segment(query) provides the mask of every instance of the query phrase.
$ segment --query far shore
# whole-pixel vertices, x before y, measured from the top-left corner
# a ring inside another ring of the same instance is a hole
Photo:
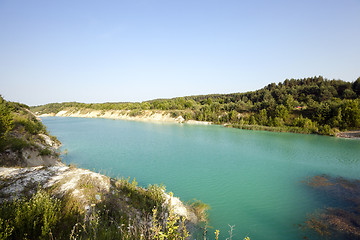
[[[164,111],[154,110],[156,111],[148,110],[144,110],[139,114],[133,115],[130,110],[110,110],[104,111],[102,110],[84,109],[79,110],[75,109],[68,109],[57,112],[59,113],[41,114],[36,114],[37,117],[51,117],[55,116],[60,117],[67,117],[90,118],[100,118],[118,120],[140,121],[142,122],[165,123],[175,123],[197,125],[209,125],[213,124],[212,122],[191,120],[186,120],[181,116],[176,117],[172,117],[170,113]],[[339,132],[334,135],[339,138],[360,139],[360,130],[355,131]]]
[[[208,125],[213,124],[210,122],[190,120],[186,121],[181,115],[175,118],[168,113],[164,111],[158,111],[144,110],[141,114],[132,116],[130,110],[110,110],[106,111],[98,110],[92,110],[88,109],[78,110],[68,109],[70,110],[62,110],[57,113],[43,114],[37,114],[37,117],[50,117],[54,116],[61,117],[67,117],[90,118],[101,118],[119,120],[123,120],[138,121],[147,122],[170,123],[181,123],[199,125]]]

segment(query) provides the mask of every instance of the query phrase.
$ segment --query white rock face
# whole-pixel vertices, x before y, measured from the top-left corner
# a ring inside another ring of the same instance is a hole
[[[24,168],[8,168],[0,167],[0,177],[4,182],[0,191],[2,194],[9,195],[9,198],[16,195],[21,195],[28,190],[29,186],[31,186],[35,189],[29,191],[35,191],[37,185],[43,188],[49,188],[56,185],[56,194],[63,196],[67,193],[69,193],[80,200],[86,202],[86,197],[83,190],[79,187],[81,180],[85,179],[85,178],[90,180],[95,184],[100,193],[109,192],[110,186],[110,179],[107,177],[97,173],[88,170],[76,168],[71,168],[62,164],[57,164],[59,165],[48,167],[41,166]]]
[[[57,145],[53,140],[52,141],[50,137],[44,134],[37,134],[44,139],[46,144],[52,147],[57,147]]]
[[[166,202],[164,203],[168,205],[171,198],[171,208],[175,211],[173,212],[179,216],[184,217],[191,222],[195,223],[199,221],[198,220],[195,214],[191,211],[189,211],[189,210],[178,197],[172,197],[168,194],[164,192],[165,201]]]
[[[27,167],[44,166],[52,166],[62,164],[59,160],[58,157],[50,155],[41,156],[38,151],[36,151],[29,149],[25,149],[27,150],[22,150],[22,155],[24,159],[25,163]]]
[[[206,125],[213,124],[210,122],[199,121],[191,120],[186,121],[182,116],[175,118],[171,117],[169,113],[162,111],[143,110],[140,115],[132,116],[130,110],[110,110],[106,111],[89,109],[76,110],[71,108],[69,109],[60,111],[55,114],[43,114],[39,117],[57,116],[62,117],[71,117],[94,118],[105,118],[110,119],[129,120],[138,121],[159,122],[178,123],[199,124]]]

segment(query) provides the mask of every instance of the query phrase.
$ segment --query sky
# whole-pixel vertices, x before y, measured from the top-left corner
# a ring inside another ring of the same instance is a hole
[[[259,89],[273,82],[277,83],[292,78],[302,78],[322,75],[329,79],[339,79],[352,82],[360,76],[360,0],[292,0],[252,1],[230,0],[113,0],[100,1],[86,0],[64,0],[60,1],[38,0],[0,0],[0,93],[6,100],[21,102],[31,106],[55,102],[131,102],[203,94],[245,92]]]

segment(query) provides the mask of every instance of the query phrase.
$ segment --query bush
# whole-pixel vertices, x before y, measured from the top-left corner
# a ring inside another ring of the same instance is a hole
[[[335,134],[334,128],[333,130],[329,125],[323,125],[325,126],[320,126],[319,129],[319,134],[324,135],[334,136]]]
[[[31,134],[36,134],[46,132],[46,129],[44,125],[39,121],[35,119],[30,119],[24,116],[15,116],[14,119],[15,125],[16,127],[23,126],[27,132],[28,132]]]
[[[60,201],[56,199],[51,198],[49,194],[43,190],[39,190],[30,200],[18,199],[12,202],[1,205],[0,210],[0,219],[4,219],[0,223],[0,227],[5,229],[5,235],[3,239],[9,238],[12,239],[50,239],[52,235],[52,231],[59,222],[61,216],[60,205]]]
[[[125,179],[121,178],[116,183],[116,187],[124,193],[131,199],[131,203],[135,208],[143,210],[147,212],[151,212],[154,207],[158,208],[164,203],[164,199],[163,194],[166,188],[162,185],[149,185],[147,190],[139,187],[137,187],[137,183],[134,178],[132,182],[129,182],[130,178]]]
[[[43,148],[45,149],[41,149],[39,153],[40,156],[47,156],[52,155],[53,152],[48,148]]]
[[[208,216],[207,212],[210,208],[211,207],[207,204],[206,204],[200,200],[193,199],[195,200],[191,201],[188,203],[190,207],[191,207],[195,214],[201,222],[207,222],[208,220]]]
[[[10,138],[8,139],[7,140],[7,146],[8,146],[14,151],[19,151],[23,149],[31,146],[31,144],[25,140],[18,138]]]

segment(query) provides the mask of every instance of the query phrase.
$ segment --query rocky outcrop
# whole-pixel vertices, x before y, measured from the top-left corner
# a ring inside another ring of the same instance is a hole
[[[360,130],[358,131],[354,131],[340,132],[336,134],[337,137],[344,138],[351,138],[360,139]]]
[[[48,135],[42,134],[38,134],[31,137],[33,138],[32,143],[26,140],[20,136],[16,136],[15,141],[20,141],[24,146],[18,149],[14,148],[9,148],[0,153],[0,166],[13,167],[15,166],[20,167],[48,166],[60,164],[58,148],[60,147],[60,142],[52,140]]]

